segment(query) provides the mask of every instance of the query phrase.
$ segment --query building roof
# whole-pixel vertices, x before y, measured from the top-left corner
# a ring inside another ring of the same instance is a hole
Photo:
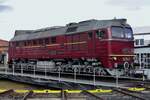
[[[9,42],[8,44],[8,41],[0,39],[0,47],[3,47],[8,46]]]
[[[150,34],[150,26],[146,26],[144,27],[139,27],[133,28],[133,31],[135,35],[139,35],[138,34],[140,35],[143,34]]]

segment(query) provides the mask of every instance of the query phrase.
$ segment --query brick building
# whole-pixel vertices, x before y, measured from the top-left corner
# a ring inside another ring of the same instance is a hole
[[[0,64],[6,64],[7,63],[8,55],[7,50],[8,52],[8,43],[9,45],[8,41],[0,39]]]

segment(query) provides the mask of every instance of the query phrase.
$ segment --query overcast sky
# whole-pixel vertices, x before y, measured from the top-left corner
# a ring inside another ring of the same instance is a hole
[[[12,38],[15,30],[26,29],[36,29],[45,27],[56,26],[61,26],[66,24],[70,22],[77,22],[89,19],[113,19],[114,17],[119,18],[127,18],[129,25],[130,23],[133,27],[142,26],[150,26],[150,0],[0,0],[0,38],[8,40]]]

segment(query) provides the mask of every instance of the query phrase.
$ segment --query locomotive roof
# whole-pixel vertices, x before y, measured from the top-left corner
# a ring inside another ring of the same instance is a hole
[[[70,23],[65,26],[55,26],[47,28],[40,29],[36,30],[16,30],[15,33],[14,37],[10,40],[13,41],[18,41],[29,40],[43,38],[54,36],[68,34],[72,34],[82,32],[84,32],[97,29],[104,28],[112,26],[117,26],[124,25],[128,26],[130,25],[126,24],[126,19],[120,19],[104,20],[99,20],[91,19],[93,20],[88,20],[77,23]]]

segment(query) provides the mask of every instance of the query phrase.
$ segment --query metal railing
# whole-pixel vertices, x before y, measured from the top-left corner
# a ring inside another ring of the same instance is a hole
[[[67,74],[68,76],[66,77],[72,76],[72,78],[74,81],[75,84],[78,80],[77,76],[79,73],[77,72],[77,68],[73,68],[75,69],[71,71],[73,72],[69,73],[62,70],[64,70],[61,66],[57,66],[57,69],[55,69],[51,67],[48,65],[41,66],[41,68],[37,68],[37,66],[36,65],[28,64],[12,64],[10,68],[8,67],[11,65],[4,66],[6,67],[1,67],[0,72],[2,72],[7,75],[7,74],[18,75],[25,76],[27,74],[33,77],[36,77],[40,75],[41,76],[45,77],[45,79],[51,76],[55,75],[55,78],[56,76],[59,82],[63,80],[60,78],[63,78],[63,74]],[[90,77],[92,77],[91,81],[93,81],[93,84],[95,87],[96,83],[96,76],[98,75],[95,71],[97,70],[95,69],[94,68],[92,75],[91,73],[88,75],[87,73],[87,76],[92,76]],[[29,67],[24,67],[27,66]],[[79,68],[78,70],[80,70]]]

